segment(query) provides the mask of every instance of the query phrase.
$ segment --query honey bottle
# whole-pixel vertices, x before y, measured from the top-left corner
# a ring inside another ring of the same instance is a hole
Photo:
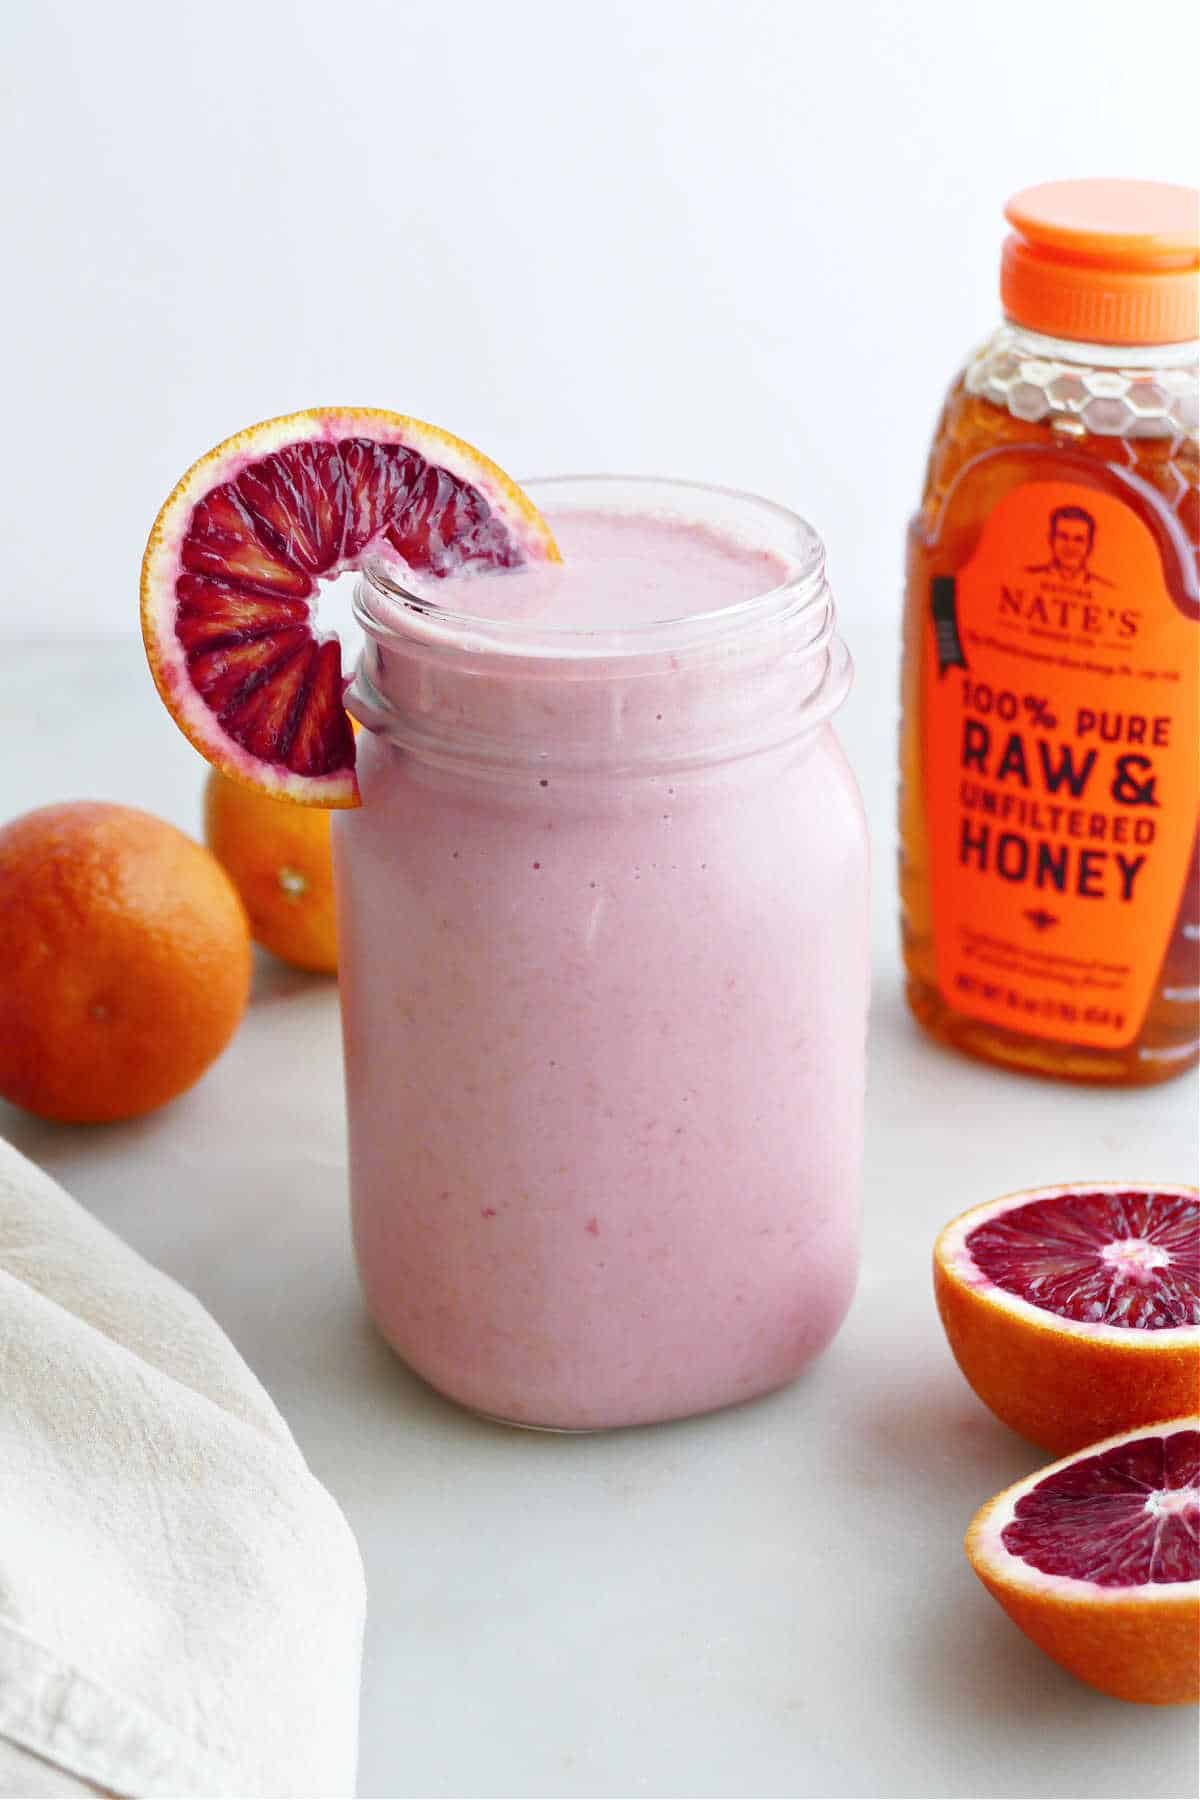
[[[1085,180],[1034,186],[1009,202],[1000,281],[1004,320],[950,388],[932,444],[922,502],[909,530],[902,697],[899,879],[908,1000],[918,1021],[941,1041],[1009,1068],[1097,1083],[1149,1085],[1200,1060],[1200,874],[1196,841],[1200,803],[1197,363],[1200,331],[1200,194],[1155,182]]]

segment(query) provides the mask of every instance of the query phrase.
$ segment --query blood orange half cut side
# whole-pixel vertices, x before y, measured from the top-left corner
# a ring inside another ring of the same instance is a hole
[[[966,1212],[944,1229],[934,1249],[934,1285],[938,1308],[956,1361],[977,1393],[1005,1423],[1043,1447],[1062,1454],[1119,1431],[1192,1411],[1200,1388],[1200,1198],[1193,1187],[1141,1188],[1119,1183],[1090,1183],[1020,1192]]]
[[[325,408],[290,415],[243,430],[202,457],[179,482],[157,516],[142,563],[141,627],[158,692],[182,730],[212,765],[254,787],[300,803],[334,808],[357,805],[354,739],[344,707],[340,643],[314,630],[314,604],[321,583],[379,553],[426,577],[559,558],[553,538],[534,506],[502,471],[468,444],[422,421],[375,409]]]
[[[1027,1478],[989,1501],[973,1519],[964,1547],[975,1572],[1020,1628],[1052,1658],[1098,1689],[1121,1699],[1162,1704],[1200,1699],[1200,1419],[1188,1417],[1112,1437]]]

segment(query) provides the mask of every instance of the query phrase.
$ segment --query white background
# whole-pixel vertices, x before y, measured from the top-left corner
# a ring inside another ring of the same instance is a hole
[[[597,469],[673,474],[748,486],[803,511],[826,537],[850,643],[895,630],[901,539],[942,389],[993,316],[1004,198],[1034,180],[1094,173],[1194,180],[1199,163],[1194,106],[1200,11],[1184,0],[1008,0],[1008,4],[881,0],[455,0],[206,0],[199,5],[0,0],[4,279],[0,299],[6,406],[0,453],[5,528],[0,633],[129,630],[141,549],[158,505],[189,461],[243,424],[313,403],[371,403],[427,417],[478,444],[515,475]]]

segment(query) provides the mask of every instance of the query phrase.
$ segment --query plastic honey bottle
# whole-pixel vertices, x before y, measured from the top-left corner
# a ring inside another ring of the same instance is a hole
[[[1148,182],[1087,180],[1035,186],[1010,201],[1000,280],[1005,319],[950,388],[933,441],[922,500],[909,532],[901,741],[900,890],[908,998],[916,1018],[939,1039],[991,1061],[1032,1072],[1100,1083],[1152,1084],[1193,1066],[1200,1057],[1200,886],[1196,845],[1200,804],[1197,364],[1200,330],[1200,196],[1189,188]]]

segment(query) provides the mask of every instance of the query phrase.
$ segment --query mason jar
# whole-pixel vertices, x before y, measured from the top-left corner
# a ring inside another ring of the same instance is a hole
[[[830,722],[850,683],[818,537],[798,516],[752,496],[682,482],[566,477],[527,486],[552,528],[558,511],[596,508],[702,524],[783,559],[784,581],[726,609],[698,613],[680,590],[659,623],[618,628],[501,621],[413,601],[381,566],[360,579],[355,606],[366,640],[347,705],[358,720],[362,807],[334,819],[354,1243],[365,1299],[381,1331],[413,1371],[465,1407],[520,1425],[579,1430],[655,1421],[722,1407],[785,1384],[830,1341],[848,1306],[856,1277],[868,973],[867,856],[861,799]]]

